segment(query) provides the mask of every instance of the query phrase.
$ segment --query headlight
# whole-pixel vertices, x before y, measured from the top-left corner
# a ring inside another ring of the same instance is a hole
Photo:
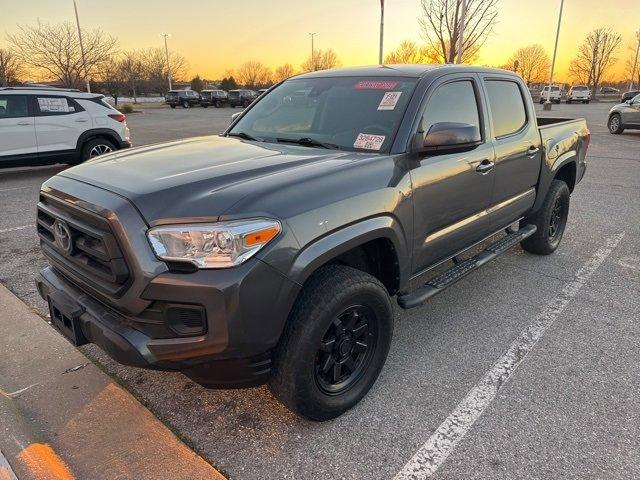
[[[148,238],[157,257],[163,260],[190,262],[201,268],[228,268],[242,264],[278,235],[281,230],[281,224],[277,220],[261,218],[227,222],[160,226],[152,228],[147,232]]]

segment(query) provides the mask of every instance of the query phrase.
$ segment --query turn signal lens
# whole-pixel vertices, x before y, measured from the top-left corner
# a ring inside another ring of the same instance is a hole
[[[263,245],[267,243],[277,235],[280,231],[279,226],[275,226],[266,229],[250,233],[244,236],[244,245],[247,247],[253,247],[259,245]]]

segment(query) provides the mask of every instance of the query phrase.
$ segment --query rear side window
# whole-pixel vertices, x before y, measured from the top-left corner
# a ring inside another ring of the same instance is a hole
[[[473,83],[468,80],[448,83],[437,88],[429,100],[422,119],[421,126],[421,130],[426,134],[435,123],[445,122],[465,123],[477,126],[481,132],[478,106]]]
[[[78,103],[73,100],[66,97],[48,96],[36,96],[36,113],[40,115],[63,115],[75,113],[83,110]]]
[[[527,122],[525,106],[523,96],[517,83],[512,81],[502,80],[488,80],[486,84],[494,129],[494,133],[496,137],[501,137],[512,134],[520,130]]]
[[[9,118],[13,118],[28,117],[28,98],[24,95],[0,95],[0,119]]]

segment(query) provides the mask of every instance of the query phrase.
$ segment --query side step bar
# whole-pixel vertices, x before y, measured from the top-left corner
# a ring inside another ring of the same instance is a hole
[[[421,305],[429,299],[455,283],[470,273],[476,270],[517,244],[534,234],[538,228],[534,225],[527,225],[514,232],[509,234],[489,246],[484,250],[473,257],[460,262],[455,262],[455,265],[432,279],[423,286],[411,292],[398,295],[397,300],[399,306],[405,309],[413,308]]]

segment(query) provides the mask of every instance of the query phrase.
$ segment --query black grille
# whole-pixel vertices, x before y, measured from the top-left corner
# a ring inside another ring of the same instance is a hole
[[[123,254],[110,227],[109,221],[105,218],[66,202],[45,194],[41,194],[37,216],[37,228],[43,252],[52,264],[73,281],[90,287],[99,292],[110,296],[117,297],[123,294],[130,282],[130,273]],[[70,236],[71,246],[66,250],[56,240],[54,229],[56,222],[64,224]]]

